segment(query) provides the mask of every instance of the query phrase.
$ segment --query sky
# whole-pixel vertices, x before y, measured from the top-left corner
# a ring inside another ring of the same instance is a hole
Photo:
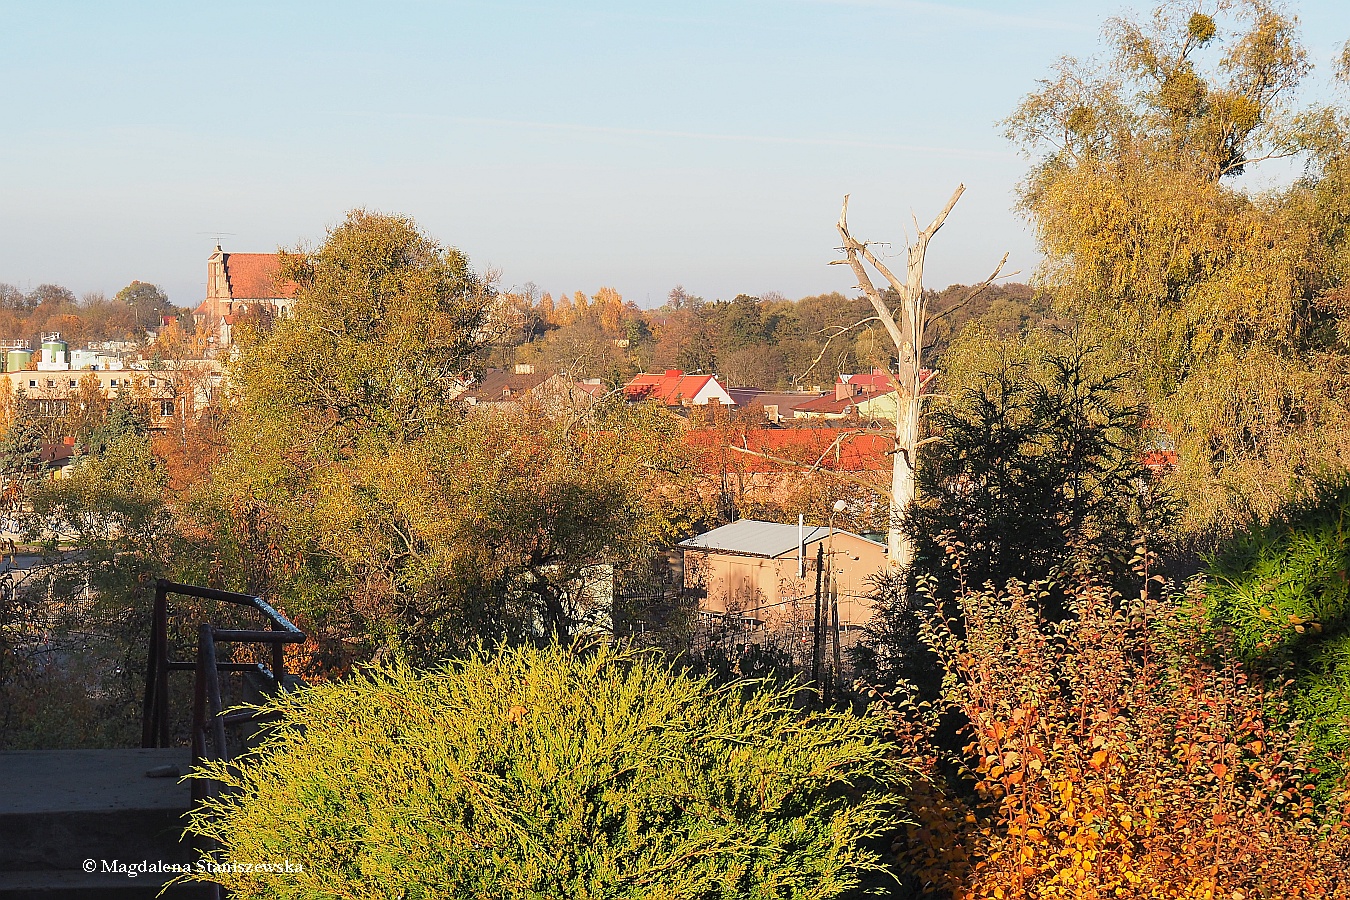
[[[792,297],[851,288],[846,267],[832,266],[840,201],[849,192],[852,231],[901,255],[915,215],[926,224],[960,182],[968,189],[929,253],[928,286],[979,281],[1007,251],[1010,269],[1028,278],[1038,263],[1033,238],[1014,207],[1016,186],[1028,167],[998,124],[1061,56],[1097,53],[1105,20],[1139,5],[1072,0],[697,0],[669,3],[384,0],[380,2],[95,2],[0,0],[0,280],[26,289],[44,282],[111,294],[134,279],[160,284],[178,305],[195,305],[204,296],[207,258],[218,240],[227,251],[258,252],[316,244],[353,207],[410,215],[435,240],[464,250],[477,270],[497,272],[503,288],[591,293],[607,285],[643,306],[658,305],[676,283],[707,300],[774,291]],[[1309,0],[1288,7],[1300,16],[1310,57],[1322,73],[1350,32],[1350,2]]]

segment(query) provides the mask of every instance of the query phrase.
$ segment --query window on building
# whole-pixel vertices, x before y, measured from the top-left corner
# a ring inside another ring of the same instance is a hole
[[[114,387],[118,386],[119,384],[119,380],[117,379],[110,379],[110,385]]]
[[[69,386],[72,387],[76,387],[77,385],[77,381],[73,379],[69,380]]]
[[[55,388],[55,379],[47,379],[47,388]]]
[[[153,387],[157,386],[157,382],[155,378],[150,378],[149,381],[149,386]]]
[[[37,382],[34,380],[30,380],[29,385],[29,386],[34,388],[37,387]]]
[[[172,417],[175,413],[175,405],[172,399],[161,400],[161,416],[166,417]]]

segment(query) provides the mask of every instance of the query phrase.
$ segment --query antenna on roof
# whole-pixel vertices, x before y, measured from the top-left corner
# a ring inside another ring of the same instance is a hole
[[[210,230],[208,231],[201,231],[197,232],[198,235],[209,236],[214,236],[217,247],[222,245],[222,238],[225,236],[238,236],[234,233],[215,230]]]

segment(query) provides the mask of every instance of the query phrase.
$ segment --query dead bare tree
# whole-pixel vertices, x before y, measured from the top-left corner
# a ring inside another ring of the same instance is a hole
[[[916,495],[916,475],[919,449],[926,441],[920,439],[921,406],[926,385],[937,373],[924,371],[924,333],[928,318],[922,280],[927,248],[964,192],[964,184],[958,186],[945,206],[926,228],[919,230],[914,243],[908,247],[905,279],[899,278],[872,252],[867,242],[852,237],[847,222],[849,196],[845,196],[837,225],[845,257],[830,264],[849,265],[857,278],[858,286],[870,302],[894,346],[899,363],[897,372],[887,370],[896,393],[896,429],[891,482],[888,556],[892,566],[907,567],[913,562],[914,546],[902,528],[904,515]],[[898,296],[898,307],[892,310],[870,276],[868,267],[881,275]],[[1006,253],[993,272],[983,283],[974,287],[965,303],[996,280],[1008,258]]]

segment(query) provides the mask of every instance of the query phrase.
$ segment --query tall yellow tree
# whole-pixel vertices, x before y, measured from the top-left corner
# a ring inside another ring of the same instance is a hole
[[[1291,477],[1339,461],[1348,450],[1344,371],[1347,304],[1340,299],[1350,268],[1347,123],[1343,109],[1295,105],[1295,91],[1311,70],[1293,19],[1261,0],[1221,0],[1211,4],[1163,6],[1149,20],[1112,19],[1109,57],[1101,64],[1065,59],[1007,119],[1008,132],[1035,160],[1020,195],[1045,257],[1038,281],[1089,337],[1131,367],[1161,429],[1173,432],[1180,449],[1180,481],[1192,504],[1192,524],[1217,521],[1235,511],[1262,511],[1276,501]],[[1300,160],[1304,175],[1282,189],[1257,191],[1242,177],[1262,162],[1280,158]]]

